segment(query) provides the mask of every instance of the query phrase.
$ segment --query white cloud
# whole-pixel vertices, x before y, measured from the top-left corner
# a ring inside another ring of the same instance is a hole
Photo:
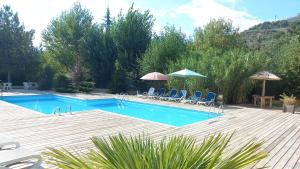
[[[216,1],[217,0],[192,0],[192,2],[183,5],[177,8],[176,11],[177,14],[185,14],[189,16],[193,21],[194,26],[200,26],[202,27],[206,25],[210,20],[214,18],[218,19],[219,18],[230,19],[235,27],[239,27],[241,29],[239,30],[244,30],[248,28],[261,22],[258,18],[250,14],[245,11],[238,10],[228,7],[221,3]],[[237,0],[226,0],[227,2],[236,3]]]

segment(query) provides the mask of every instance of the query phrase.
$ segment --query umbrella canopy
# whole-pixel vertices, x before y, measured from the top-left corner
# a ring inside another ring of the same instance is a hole
[[[170,74],[168,74],[169,76],[182,77],[207,77],[199,73],[197,73],[188,69],[182,69],[184,70],[179,70],[181,71],[174,72]]]
[[[254,74],[255,75],[250,76],[251,79],[260,80],[281,80],[281,78],[270,72],[266,71],[261,71]]]
[[[159,81],[164,81],[168,80],[168,76],[158,72],[151,72],[153,73],[149,73],[140,78],[140,79],[144,80]]]
[[[262,92],[262,96],[265,96],[265,90],[266,80],[281,80],[281,78],[272,73],[268,71],[261,71],[254,74],[255,75],[250,76],[250,79],[259,80],[263,80]]]

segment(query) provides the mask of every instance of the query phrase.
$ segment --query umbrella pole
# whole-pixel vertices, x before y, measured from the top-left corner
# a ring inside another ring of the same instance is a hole
[[[265,90],[266,80],[263,80],[262,92],[262,96],[265,96]]]

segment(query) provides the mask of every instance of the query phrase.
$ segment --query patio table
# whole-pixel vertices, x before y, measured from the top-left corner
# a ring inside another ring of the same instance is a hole
[[[272,101],[274,98],[274,96],[264,96],[256,95],[252,95],[254,104],[255,106],[259,106],[259,102],[260,104],[260,106],[261,108],[266,107],[266,103],[268,103],[270,108],[272,108]]]

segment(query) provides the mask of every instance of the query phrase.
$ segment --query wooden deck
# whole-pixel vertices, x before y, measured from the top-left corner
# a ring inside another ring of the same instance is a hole
[[[107,137],[115,134],[122,133],[128,136],[131,135],[146,134],[155,139],[160,139],[166,136],[179,135],[187,135],[196,137],[199,142],[206,136],[213,133],[220,132],[230,133],[236,131],[231,144],[233,148],[237,145],[241,145],[254,138],[265,141],[263,148],[269,152],[269,157],[255,164],[253,168],[266,166],[272,168],[296,168],[300,168],[300,114],[283,113],[279,110],[262,109],[256,108],[236,106],[226,106],[224,112],[224,116],[206,121],[193,124],[182,127],[175,127],[111,113],[98,110],[88,111],[83,112],[72,115],[67,115],[63,116],[53,115],[46,116],[36,112],[14,105],[0,101],[0,134],[19,141],[23,147],[30,149],[39,153],[45,151],[45,147],[66,147],[84,151],[93,146],[89,138],[93,136]],[[153,101],[131,97],[131,100],[161,104],[166,104],[194,109],[206,109],[203,107],[178,103]],[[95,98],[112,97],[106,95],[80,95],[81,98]]]

